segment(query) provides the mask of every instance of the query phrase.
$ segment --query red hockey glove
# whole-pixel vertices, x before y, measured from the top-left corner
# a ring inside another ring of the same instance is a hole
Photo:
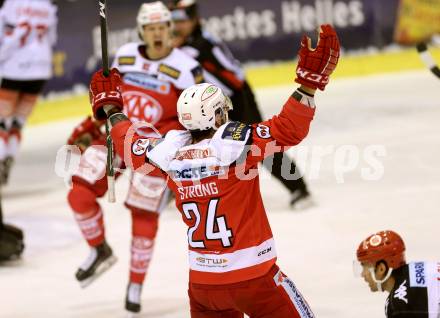
[[[111,105],[120,112],[123,108],[123,101],[121,91],[122,79],[120,74],[117,69],[113,68],[110,73],[108,77],[104,77],[102,70],[95,72],[91,80],[90,87],[90,98],[92,106],[93,112],[94,117],[98,120],[102,120],[108,118],[104,110],[104,106]]]
[[[82,121],[79,125],[75,127],[67,142],[70,145],[76,145],[83,151],[94,141],[104,138],[103,134],[99,128],[102,124],[102,122],[94,121],[92,119],[89,115],[85,120]]]
[[[336,67],[340,53],[340,47],[338,37],[334,29],[330,25],[326,24],[327,25],[321,25],[317,47],[314,49],[311,48],[311,39],[304,35],[301,42],[301,47],[298,54],[298,64],[296,70],[297,77],[295,80],[296,82],[311,88],[323,90],[329,81],[329,77]]]

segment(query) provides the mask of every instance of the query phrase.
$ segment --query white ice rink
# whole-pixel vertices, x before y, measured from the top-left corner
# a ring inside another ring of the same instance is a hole
[[[421,72],[338,80],[331,83],[326,91],[317,93],[317,112],[310,133],[298,154],[317,205],[303,212],[289,211],[287,191],[276,181],[264,177],[260,183],[277,245],[280,267],[294,280],[309,302],[317,317],[346,318],[383,318],[385,294],[371,294],[366,284],[352,275],[352,262],[357,244],[371,232],[384,229],[395,229],[406,239],[408,260],[440,260],[439,230],[440,224],[440,82],[428,72]],[[87,289],[81,290],[74,277],[75,270],[88,254],[88,249],[79,232],[65,199],[67,191],[62,179],[54,175],[55,152],[65,141],[76,120],[26,129],[21,154],[12,174],[10,186],[4,190],[4,212],[6,221],[25,228],[26,248],[22,261],[0,268],[0,317],[79,317],[83,318],[124,317],[123,303],[128,275],[130,220],[126,209],[121,205],[126,187],[126,179],[117,184],[118,203],[113,205],[104,202],[107,237],[120,262]],[[186,289],[187,284],[186,229],[174,207],[170,207],[163,213],[154,256],[144,288],[141,317],[189,317]],[[293,89],[293,85],[259,90],[257,95],[266,116],[276,113]],[[375,181],[364,180],[365,168],[384,167],[383,177]],[[384,157],[376,157],[376,167],[365,152],[371,144],[387,151]],[[319,171],[314,168],[320,163],[316,154],[321,150],[329,151],[322,159]],[[341,173],[344,167],[351,171]]]

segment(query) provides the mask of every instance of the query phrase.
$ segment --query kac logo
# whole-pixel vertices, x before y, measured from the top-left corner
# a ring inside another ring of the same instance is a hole
[[[125,111],[126,114],[132,122],[145,122],[149,123],[153,125],[157,123],[161,119],[163,111],[161,104],[157,100],[150,96],[140,91],[132,90],[123,92],[124,102],[126,106]]]

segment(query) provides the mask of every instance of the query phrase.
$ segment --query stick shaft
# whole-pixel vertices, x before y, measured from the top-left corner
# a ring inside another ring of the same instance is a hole
[[[98,0],[99,7],[101,38],[102,61],[103,67],[103,72],[104,76],[108,76],[110,73],[109,65],[108,46],[108,40],[107,13],[106,0]],[[112,203],[116,201],[115,198],[115,182],[113,162],[113,144],[110,133],[109,128],[109,124],[106,120],[106,128],[107,162],[106,170],[107,174],[108,196],[108,201]]]
[[[107,33],[108,35],[107,18],[107,13],[106,0],[99,0],[99,13],[100,17],[101,39],[101,46],[102,54],[103,72],[106,77],[107,76],[109,75],[109,67],[108,44],[108,38]]]

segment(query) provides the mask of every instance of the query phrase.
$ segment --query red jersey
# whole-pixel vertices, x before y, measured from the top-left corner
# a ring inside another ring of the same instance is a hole
[[[152,60],[147,58],[145,54],[145,45],[138,43],[128,43],[120,48],[116,54],[113,64],[123,75],[123,81],[122,92],[124,100],[124,112],[132,122],[145,122],[150,124],[162,134],[174,129],[183,129],[177,118],[176,105],[180,92],[192,85],[200,83],[203,81],[202,69],[196,60],[188,56],[179,49],[173,49],[169,55],[159,60]],[[151,129],[141,129],[145,133],[152,133]]]
[[[192,138],[188,131],[171,131],[162,139],[151,139],[135,136],[132,145],[125,145],[131,152],[129,157],[135,170],[144,165],[146,161],[153,163],[169,175],[169,186],[176,195],[176,204],[188,229],[190,281],[194,283],[209,284],[227,284],[252,279],[266,274],[275,262],[277,257],[274,241],[261,196],[257,164],[266,157],[278,151],[284,151],[286,147],[298,144],[307,134],[314,115],[314,109],[302,104],[293,98],[289,98],[279,115],[259,124],[247,125],[236,122],[229,122],[220,127],[212,138],[204,140],[196,144],[191,144]],[[130,126],[128,121],[116,123],[111,132],[117,153],[123,158],[124,153],[124,139]]]

